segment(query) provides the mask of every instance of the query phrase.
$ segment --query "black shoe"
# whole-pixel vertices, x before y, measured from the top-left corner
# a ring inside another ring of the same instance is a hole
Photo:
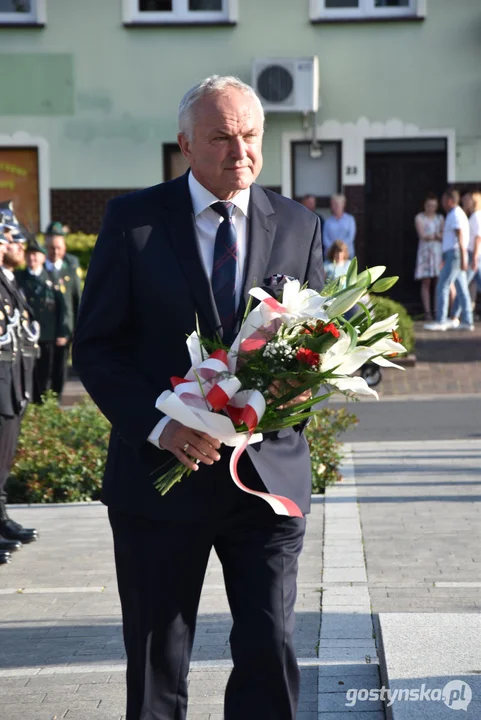
[[[19,524],[9,518],[0,520],[0,534],[4,539],[18,541],[22,543],[27,544],[37,539],[38,534],[36,529],[28,529],[24,528]]]
[[[22,547],[22,543],[17,540],[8,540],[0,535],[0,551],[12,552],[18,550]]]
[[[4,551],[0,551],[0,565],[9,563],[11,560],[11,556],[9,552]]]

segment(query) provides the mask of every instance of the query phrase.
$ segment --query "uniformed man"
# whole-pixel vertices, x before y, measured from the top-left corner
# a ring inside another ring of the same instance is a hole
[[[37,361],[35,371],[34,402],[40,403],[43,394],[49,389],[52,376],[55,348],[67,346],[68,340],[68,329],[65,323],[65,306],[64,297],[59,288],[59,278],[55,270],[49,272],[44,266],[46,255],[44,248],[39,245],[35,235],[29,233],[26,251],[27,268],[15,272],[17,283],[22,290],[33,313],[34,319],[40,324],[40,337],[39,341],[40,355]]]
[[[2,235],[0,254],[0,311],[5,317],[1,319],[4,338],[8,335],[8,341],[3,344],[0,370],[2,381],[0,385],[0,549],[3,553],[3,562],[9,562],[8,553],[19,548],[22,543],[29,543],[37,538],[37,530],[24,528],[9,517],[6,507],[7,498],[5,489],[15,454],[20,430],[21,419],[32,396],[33,372],[37,352],[40,327],[34,322],[27,303],[16,283],[14,272],[24,261],[23,238],[17,219],[12,211],[3,208],[0,212],[0,231]]]
[[[67,338],[68,342],[63,346],[55,346],[51,386],[52,390],[58,394],[60,400],[67,375],[67,369],[70,346],[77,318],[80,299],[80,272],[78,259],[73,255],[66,252],[65,234],[63,224],[55,221],[48,226],[45,235],[45,242],[47,253],[46,268],[49,272],[56,271],[59,279],[59,288],[64,297],[65,305],[65,323],[68,330]]]

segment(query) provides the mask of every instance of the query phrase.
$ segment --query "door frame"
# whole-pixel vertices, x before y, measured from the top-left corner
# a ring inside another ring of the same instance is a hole
[[[29,148],[36,149],[38,153],[38,172],[39,194],[39,207],[40,229],[42,233],[51,221],[50,173],[49,156],[49,144],[45,138],[32,136],[25,132],[17,132],[12,135],[0,135],[0,148],[4,147],[9,148]]]
[[[456,132],[454,128],[436,129],[422,129],[411,123],[406,123],[398,119],[392,119],[385,122],[372,121],[362,117],[355,122],[341,123],[336,120],[328,120],[316,127],[316,138],[319,142],[328,141],[337,141],[341,143],[342,170],[341,175],[342,186],[365,186],[365,141],[378,139],[441,138],[446,139],[447,149],[447,175],[448,183],[454,183],[456,179]],[[292,158],[291,143],[301,141],[312,141],[313,128],[300,131],[287,131],[282,133],[281,141],[282,147],[282,194],[287,197],[292,198]]]

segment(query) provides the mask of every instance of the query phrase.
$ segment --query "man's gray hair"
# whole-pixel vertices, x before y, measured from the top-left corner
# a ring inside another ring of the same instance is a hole
[[[336,193],[331,195],[330,198],[331,201],[335,201],[336,200],[344,203],[345,205],[346,203],[346,197],[345,195],[340,193]]]
[[[224,76],[214,75],[205,79],[191,88],[184,96],[180,102],[178,118],[179,132],[185,135],[188,139],[192,139],[192,133],[194,122],[195,107],[199,100],[206,96],[213,94],[220,93],[230,88],[237,90],[252,98],[257,102],[264,123],[264,111],[260,100],[252,87],[245,83],[235,76]]]

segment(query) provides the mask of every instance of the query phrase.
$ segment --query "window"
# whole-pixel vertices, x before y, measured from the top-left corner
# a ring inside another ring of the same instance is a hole
[[[178,143],[168,143],[163,145],[163,154],[164,182],[174,179],[184,174],[187,170],[189,166],[189,163],[180,150]]]
[[[329,199],[331,194],[338,193],[341,188],[341,147],[339,142],[319,142],[318,151],[313,154],[310,142],[301,141],[292,143],[291,147],[292,159],[292,191],[294,199],[299,200],[306,195],[315,195],[318,208],[329,208]]]
[[[238,0],[123,0],[124,6],[124,24],[165,24],[170,23],[203,24],[227,23],[232,24],[237,21],[237,12]]]
[[[397,18],[424,18],[426,13],[426,0],[310,0],[310,14],[311,20],[331,21],[346,20],[377,20]]]
[[[46,0],[0,0],[0,25],[44,25],[46,18]]]

